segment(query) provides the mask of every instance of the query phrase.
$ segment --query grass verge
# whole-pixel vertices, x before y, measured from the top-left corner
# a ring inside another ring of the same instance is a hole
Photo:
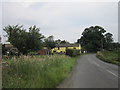
[[[120,50],[116,50],[118,51],[102,51],[96,54],[97,57],[102,60],[109,63],[115,64],[120,66],[120,58],[118,57],[120,53]]]
[[[73,58],[63,55],[53,55],[49,56],[45,55],[47,56],[33,56],[21,57],[17,59],[14,58],[10,59],[2,60],[6,62],[7,63],[3,65],[3,81],[2,79],[3,83],[3,88],[53,88],[57,86],[62,80],[64,80],[67,75],[68,75],[72,68],[75,64],[75,63],[78,58],[79,57],[75,57]]]

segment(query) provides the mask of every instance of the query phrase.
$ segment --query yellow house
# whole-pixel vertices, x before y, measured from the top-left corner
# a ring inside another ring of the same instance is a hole
[[[60,45],[56,45],[56,47],[52,49],[51,48],[51,53],[66,53],[66,49],[73,49],[80,50],[80,54],[81,52],[81,45],[79,44],[58,44]]]

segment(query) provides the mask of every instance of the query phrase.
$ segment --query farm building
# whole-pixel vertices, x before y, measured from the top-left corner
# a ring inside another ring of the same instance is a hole
[[[51,48],[51,53],[66,53],[66,50],[69,49],[75,49],[80,51],[81,54],[81,45],[79,44],[58,44],[60,45],[56,45],[56,47],[52,49]]]
[[[49,54],[49,50],[45,47],[44,48],[38,51],[37,54],[40,55],[48,55]]]

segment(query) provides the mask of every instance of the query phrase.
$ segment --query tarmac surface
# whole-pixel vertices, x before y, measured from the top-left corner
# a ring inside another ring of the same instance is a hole
[[[71,73],[69,75],[61,84],[56,87],[59,88],[118,88],[118,79],[120,78],[118,74],[118,67],[119,66],[108,63],[102,61],[97,58],[96,59],[96,54],[89,54],[81,56],[79,60],[77,62]]]

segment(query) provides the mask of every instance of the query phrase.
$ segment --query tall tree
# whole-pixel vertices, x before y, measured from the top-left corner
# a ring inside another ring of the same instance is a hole
[[[29,32],[26,32],[26,28],[25,30],[22,25],[17,25],[13,26],[9,25],[4,28],[2,29],[7,33],[8,37],[8,41],[15,47],[19,49],[18,50],[22,53],[28,55],[26,54],[30,51],[33,51],[39,49],[39,46],[41,46],[40,42],[42,41],[40,41],[43,36],[39,33],[39,28],[35,28],[37,27],[35,26],[29,28]]]
[[[16,25],[14,26],[9,25],[7,26],[3,29],[7,34],[8,36],[8,40],[14,47],[18,48],[18,50],[24,54],[27,53],[27,48],[26,50],[27,46],[27,43],[26,42],[28,37],[28,33],[24,32],[26,31],[21,24],[20,26],[18,25]]]
[[[40,33],[39,34],[40,30],[41,29],[37,28],[34,24],[34,26],[31,26],[29,29],[28,36],[27,45],[28,47],[27,48],[31,51],[36,51],[42,48],[43,46],[43,41],[41,40],[45,37]]]
[[[109,42],[109,44],[112,40],[112,34],[110,33],[108,33],[104,35],[104,34],[106,31],[103,27],[97,26],[92,26],[88,28],[87,28],[83,31],[82,36],[79,40],[78,38],[78,43],[81,43],[82,46],[90,52],[96,52],[96,51],[104,49],[104,45],[106,42],[105,41]]]
[[[105,49],[109,50],[113,49],[112,48],[113,43],[112,45],[113,40],[112,36],[114,36],[110,33],[107,33],[104,35],[105,39],[105,44],[104,45]]]

